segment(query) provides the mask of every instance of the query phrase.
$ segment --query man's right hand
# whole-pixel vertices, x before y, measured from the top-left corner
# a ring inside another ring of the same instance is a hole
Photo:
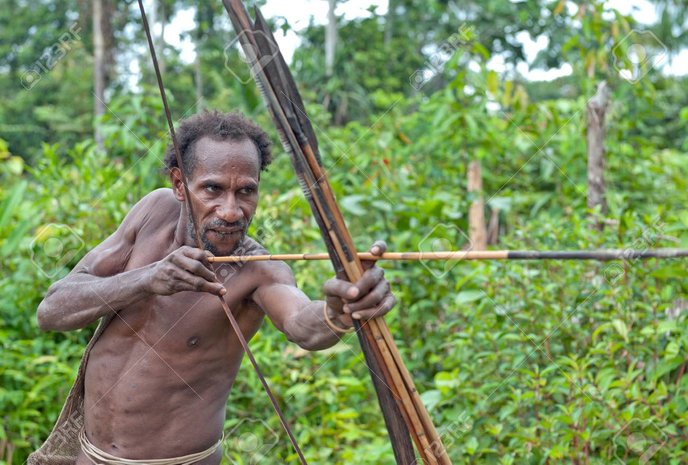
[[[187,291],[207,292],[221,296],[227,293],[224,285],[218,282],[207,258],[213,255],[209,252],[189,246],[182,246],[163,259],[153,264],[148,277],[148,288],[150,292],[160,295],[171,295],[178,292]]]

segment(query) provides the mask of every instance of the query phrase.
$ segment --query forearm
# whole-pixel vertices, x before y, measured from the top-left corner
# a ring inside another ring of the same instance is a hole
[[[74,273],[52,285],[44,299],[38,307],[37,317],[39,327],[43,330],[51,330],[66,331],[82,328],[95,321],[107,314],[124,309],[150,294],[147,283],[149,270],[145,267],[106,277],[99,277],[84,273]]]
[[[292,316],[286,323],[285,328],[285,333],[290,341],[295,342],[304,349],[313,351],[326,349],[333,346],[340,340],[342,333],[337,332],[330,328],[325,320],[324,313],[325,301],[312,301],[302,307],[300,311]],[[334,323],[344,328],[344,325],[335,318],[330,317]],[[330,315],[334,312],[329,308]]]

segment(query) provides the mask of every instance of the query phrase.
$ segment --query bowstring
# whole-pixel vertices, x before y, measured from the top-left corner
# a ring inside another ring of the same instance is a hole
[[[163,104],[177,163],[177,167],[184,187],[186,204],[190,214],[196,244],[199,249],[205,250],[200,235],[193,210],[191,198],[184,169],[171,115],[154,46],[142,0],[138,0],[144,30],[146,35],[160,93]],[[218,296],[224,311],[256,373],[268,397],[279,420],[299,458],[302,465],[307,465],[307,462],[282,411],[257,362],[233,314],[222,296]]]

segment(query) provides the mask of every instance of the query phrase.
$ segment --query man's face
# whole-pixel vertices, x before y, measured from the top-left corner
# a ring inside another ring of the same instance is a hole
[[[218,141],[208,137],[204,137],[196,142],[194,147],[196,160],[195,167],[188,180],[197,223],[205,248],[215,255],[230,255],[240,244],[246,233],[257,207],[260,166],[259,154],[255,145],[250,139]],[[191,219],[189,218],[189,231],[193,238]]]

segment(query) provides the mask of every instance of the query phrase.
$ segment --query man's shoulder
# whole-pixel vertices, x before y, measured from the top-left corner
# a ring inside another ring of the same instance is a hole
[[[277,261],[269,260],[267,261],[254,261],[245,263],[245,269],[255,276],[260,278],[262,286],[276,283],[280,283],[294,285],[295,281],[291,268],[284,261]],[[246,235],[239,250],[235,251],[233,255],[265,255],[270,253],[265,247],[256,240]]]
[[[159,188],[149,193],[140,200],[132,209],[132,213],[136,213],[139,217],[148,221],[157,218],[169,218],[171,214],[176,216],[179,212],[180,204],[170,188]]]
[[[178,206],[178,202],[174,196],[173,192],[171,188],[159,188],[152,191],[143,197],[138,203],[142,206],[150,208],[169,205],[170,206]]]
[[[174,196],[171,189],[167,188],[160,188],[149,193],[136,203],[132,209],[128,213],[121,226],[121,232],[133,242],[145,226],[151,226],[155,228],[160,228],[162,224],[169,223],[175,219],[179,211],[179,203]]]
[[[256,240],[250,236],[246,235],[243,240],[241,244],[233,254],[234,255],[262,255],[269,254],[268,250],[261,244]]]

